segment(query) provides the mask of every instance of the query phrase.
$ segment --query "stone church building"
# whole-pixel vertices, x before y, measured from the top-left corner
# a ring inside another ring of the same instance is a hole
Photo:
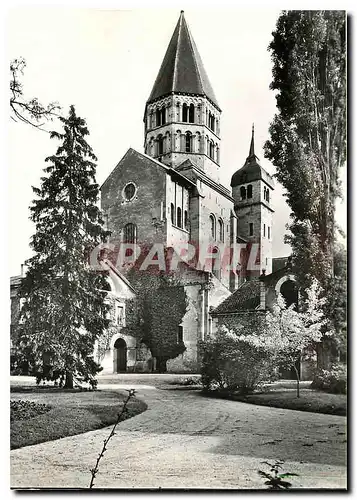
[[[272,255],[273,211],[271,204],[274,188],[274,180],[260,164],[254,148],[254,128],[245,164],[232,174],[230,189],[220,183],[220,159],[221,143],[220,128],[221,110],[182,11],[144,110],[144,153],[130,148],[101,186],[101,204],[111,235],[110,242],[119,246],[125,243],[146,247],[161,245],[165,248],[182,249],[191,245],[202,256],[180,264],[177,273],[188,298],[188,306],[177,334],[186,347],[185,353],[167,362],[168,371],[197,371],[198,343],[214,332],[224,311],[231,315],[230,304],[239,298],[240,303],[247,295],[247,283],[255,293],[254,308],[263,308],[260,275],[271,276],[280,263],[280,277],[274,281],[274,293],[280,289],[282,275],[293,278],[281,259],[274,260]],[[135,293],[135,284],[128,281],[128,265],[117,265],[110,268],[116,307],[121,320],[114,319],[117,328],[110,340],[104,357],[101,361],[104,371],[109,373],[130,370],[150,370],[155,364],[148,349],[145,354],[135,338],[124,335],[122,329],[125,325],[125,303],[129,293]],[[245,247],[233,261],[231,248],[237,244]],[[228,271],[224,266],[228,256],[232,264]],[[267,299],[272,286],[266,288]]]
[[[232,173],[230,189],[220,183],[220,162],[221,140],[220,129],[221,109],[182,11],[144,110],[144,152],[129,149],[101,186],[101,207],[111,234],[109,242],[114,247],[132,245],[131,257],[133,262],[142,248],[173,249],[179,256],[176,274],[186,293],[188,306],[177,333],[177,340],[184,343],[186,352],[167,362],[167,371],[186,372],[198,372],[198,343],[211,335],[224,319],[238,321],[241,312],[264,310],[279,292],[286,288],[289,295],[295,297],[294,279],[286,259],[274,259],[272,254],[273,218],[272,200],[274,189],[273,177],[261,166],[255,150],[253,129],[247,156],[241,167]],[[128,319],[126,310],[128,301],[134,299],[138,292],[132,277],[133,263],[107,261],[108,282],[110,286],[109,299],[113,305],[111,323],[104,345],[96,346],[96,357],[103,367],[103,373],[114,373],[128,371],[149,371],[155,368],[155,360],[147,347],[123,331]],[[16,297],[17,276],[13,281],[12,296]],[[179,252],[189,254],[193,248],[196,255],[185,258]],[[151,254],[151,264],[156,259]]]

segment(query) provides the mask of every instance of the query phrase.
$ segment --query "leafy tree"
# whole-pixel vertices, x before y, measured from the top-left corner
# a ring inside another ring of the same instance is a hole
[[[44,124],[44,120],[52,120],[53,118],[58,116],[57,113],[60,109],[58,102],[52,102],[47,105],[41,104],[38,98],[27,99],[24,97],[23,86],[20,80],[26,66],[26,61],[22,58],[11,60],[10,67],[11,78],[10,81],[10,102],[11,118],[15,121],[20,121],[31,125],[37,128],[41,129]]]
[[[310,288],[306,290],[306,300],[299,307],[299,311],[295,310],[295,303],[286,308],[285,300],[280,293],[271,311],[266,312],[265,322],[261,330],[253,333],[245,334],[239,333],[240,328],[230,332],[232,338],[245,342],[257,348],[262,349],[274,359],[276,364],[284,367],[288,369],[292,367],[295,369],[297,385],[297,397],[299,397],[299,385],[300,381],[299,372],[296,365],[300,358],[301,354],[316,346],[322,339],[323,333],[323,329],[326,324],[324,309],[326,299],[321,298],[322,289],[315,278]]]
[[[102,227],[103,221],[97,205],[99,190],[95,180],[96,158],[85,138],[89,133],[84,120],[76,115],[75,110],[71,105],[68,118],[60,118],[64,129],[63,133],[52,132],[51,137],[62,141],[55,154],[45,159],[49,164],[44,170],[47,175],[42,178],[41,188],[32,188],[37,196],[30,207],[31,219],[35,224],[36,231],[30,242],[35,254],[28,262],[28,270],[18,293],[25,299],[21,314],[21,325],[17,347],[18,355],[29,363],[30,373],[36,375],[38,380],[49,378],[65,380],[65,387],[73,387],[73,375],[79,375],[90,381],[100,368],[93,358],[93,349],[95,341],[102,336],[108,324],[106,317],[108,307],[105,301],[107,285],[105,276],[91,269],[88,264],[88,254],[91,248],[104,241],[108,234]]]
[[[129,274],[130,280],[137,292],[137,296],[126,303],[126,325],[123,329],[124,334],[133,336],[148,346],[152,354],[156,359],[156,370],[165,373],[167,360],[175,358],[186,350],[184,343],[178,339],[179,328],[187,308],[186,292],[177,278],[164,272],[154,272],[150,270],[146,272],[141,272],[136,269]]]

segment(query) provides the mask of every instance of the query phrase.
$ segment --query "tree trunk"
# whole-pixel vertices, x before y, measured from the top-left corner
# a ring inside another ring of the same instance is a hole
[[[70,372],[66,371],[66,376],[64,388],[69,389],[73,389],[73,374]]]
[[[299,372],[297,368],[295,362],[293,366],[295,371],[297,384],[297,398],[301,397],[300,396],[300,379]]]
[[[156,357],[157,361],[156,366],[156,371],[159,373],[166,373],[167,369],[166,362],[167,364],[167,358],[163,357]]]

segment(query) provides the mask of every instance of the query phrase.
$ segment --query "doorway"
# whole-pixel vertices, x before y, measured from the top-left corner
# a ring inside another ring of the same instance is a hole
[[[125,340],[121,338],[119,338],[115,341],[114,346],[114,372],[117,373],[126,372],[127,368],[127,346]]]

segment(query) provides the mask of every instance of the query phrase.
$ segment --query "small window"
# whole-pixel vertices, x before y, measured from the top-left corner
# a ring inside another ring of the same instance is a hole
[[[137,235],[137,229],[136,225],[132,223],[129,223],[124,226],[124,243],[136,243]]]
[[[171,223],[174,224],[175,224],[175,210],[174,205],[172,202],[170,207],[171,211]]]
[[[209,143],[209,157],[212,159],[214,159],[214,144],[212,140]]]
[[[164,125],[166,122],[166,108],[162,108],[161,111],[161,125]]]
[[[215,239],[216,239],[216,222],[215,218],[213,214],[211,214],[210,217],[210,233],[212,238]]]
[[[222,220],[220,218],[219,223],[219,238],[221,242],[224,242],[224,225]]]
[[[266,189],[266,201],[269,202],[270,200],[270,194],[268,189]]]
[[[268,227],[268,239],[272,238],[271,237],[271,229],[272,228]]]
[[[184,122],[188,122],[188,108],[187,104],[184,103],[182,109],[182,121]]]
[[[253,236],[253,223],[249,223],[249,236]]]
[[[161,124],[161,114],[160,110],[157,110],[156,113],[156,126],[160,126]]]
[[[189,121],[190,123],[194,123],[195,119],[195,109],[193,104],[190,104],[189,111]]]
[[[264,185],[263,197],[265,201],[266,199],[266,187]]]
[[[266,234],[266,226],[264,223],[263,228],[263,235],[265,238]]]
[[[247,198],[252,198],[252,185],[248,185],[247,190]]]
[[[135,187],[134,183],[129,183],[125,186],[124,191],[124,196],[127,201],[128,201],[132,200],[135,195],[136,191],[136,187]]]
[[[182,226],[182,212],[180,207],[178,207],[177,210],[177,226],[181,228]]]
[[[240,191],[241,199],[244,200],[246,199],[246,189],[243,185],[240,189]]]
[[[164,139],[162,135],[160,134],[157,139],[157,152],[158,156],[161,156],[164,152]]]
[[[187,231],[188,227],[188,213],[186,209],[184,212],[184,227]]]
[[[187,132],[185,135],[185,151],[188,152],[192,152],[192,136],[190,132]]]
[[[179,325],[177,335],[177,341],[180,342],[178,343],[183,342],[183,326]]]

